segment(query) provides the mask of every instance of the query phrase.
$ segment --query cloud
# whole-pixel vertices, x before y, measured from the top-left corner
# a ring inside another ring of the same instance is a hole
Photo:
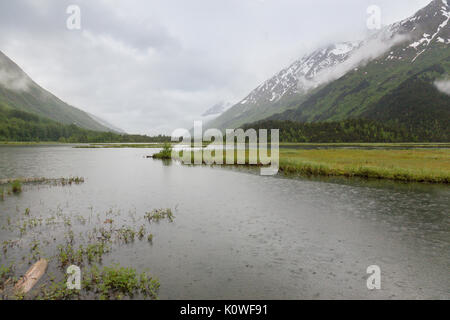
[[[1,84],[8,89],[16,91],[27,91],[29,87],[30,82],[29,81],[26,77],[15,75],[17,74],[10,73],[4,70],[0,70],[0,84]]]
[[[10,65],[10,62],[0,53],[0,84],[8,89],[16,91],[24,91],[28,90],[31,83],[29,79],[25,74],[21,72],[17,72],[17,71],[14,67]]]
[[[434,84],[439,91],[448,95],[450,95],[450,80],[436,80]]]
[[[359,67],[365,66],[366,64],[388,52],[394,46],[408,40],[408,35],[397,35],[391,38],[386,36],[383,31],[361,44],[359,48],[355,49],[347,60],[333,67],[321,70],[313,79],[306,79],[304,78],[299,80],[299,87],[306,91],[313,89],[321,85],[331,82],[340,78],[350,71]]]
[[[366,30],[366,9],[370,0],[319,1],[265,0],[196,0],[189,1],[122,0],[19,0],[15,1],[0,1],[0,49],[22,68],[36,82],[63,100],[130,132],[153,134],[163,133],[170,134],[173,129],[180,127],[191,128],[194,120],[200,119],[203,112],[220,101],[239,101],[261,83],[302,55],[327,42],[358,39]],[[379,0],[379,4],[392,19],[406,16],[422,6],[428,0]],[[81,31],[69,31],[66,27],[66,8],[70,3],[81,7]],[[12,80],[18,88],[25,88],[24,83]],[[12,81],[10,75],[3,74],[2,81]]]

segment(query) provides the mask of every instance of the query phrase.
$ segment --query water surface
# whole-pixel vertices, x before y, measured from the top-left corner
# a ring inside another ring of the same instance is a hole
[[[447,186],[413,185],[394,183],[366,183],[358,180],[290,179],[279,177],[264,177],[247,170],[239,169],[184,166],[145,158],[157,149],[76,149],[69,146],[2,146],[0,150],[0,178],[23,177],[56,177],[82,176],[86,180],[84,184],[69,187],[26,185],[21,195],[7,197],[0,205],[0,224],[5,224],[7,215],[13,219],[29,207],[32,215],[49,216],[60,210],[68,214],[87,217],[113,211],[116,219],[139,224],[144,213],[155,208],[173,208],[176,222],[153,225],[154,242],[151,246],[145,241],[118,247],[103,260],[105,264],[118,263],[141,270],[149,269],[161,282],[160,299],[360,299],[407,298],[450,299],[449,269],[450,265],[450,190]],[[44,227],[37,232],[20,237],[3,230],[0,235],[0,242],[15,237],[24,244],[22,250],[28,250],[27,245],[33,239],[62,235],[63,229]],[[369,291],[366,286],[366,267],[379,264],[382,272],[382,290]],[[18,270],[27,270],[27,264],[17,262]],[[0,264],[6,262],[2,255]]]

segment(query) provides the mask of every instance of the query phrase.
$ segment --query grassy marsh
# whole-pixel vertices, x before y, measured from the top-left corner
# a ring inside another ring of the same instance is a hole
[[[19,217],[17,223],[8,223],[3,229],[20,236],[19,240],[7,240],[3,242],[0,269],[0,299],[117,299],[132,298],[136,295],[149,299],[156,299],[160,285],[159,281],[147,272],[139,273],[132,267],[124,267],[118,264],[109,265],[103,265],[103,258],[122,246],[130,244],[137,240],[153,243],[153,234],[149,233],[150,222],[165,220],[173,223],[174,219],[171,209],[155,209],[140,217],[142,224],[136,227],[135,217],[132,224],[125,224],[110,218],[104,220],[104,217],[110,217],[115,214],[112,210],[103,215],[92,216],[83,220],[58,210],[53,216],[45,218],[40,216],[30,217],[31,210],[26,210],[23,216]],[[28,295],[18,296],[10,290],[16,283],[19,276],[14,267],[14,257],[17,252],[27,253],[25,248],[29,248],[29,253],[22,256],[21,260],[29,265],[41,258],[47,259],[52,269],[56,270],[56,274],[47,274],[44,279]],[[67,289],[66,281],[68,277],[65,271],[68,266],[74,264],[83,268],[82,291]],[[52,227],[62,228],[66,230],[63,238],[52,236],[50,232]],[[75,231],[78,224],[92,226],[83,232]],[[31,232],[33,237],[26,237],[31,241],[24,241],[24,236]],[[57,250],[51,251],[46,250],[53,243]],[[9,264],[3,264],[8,260],[13,262]],[[51,238],[46,238],[44,233]]]
[[[153,211],[145,213],[145,218],[150,222],[158,222],[164,219],[166,219],[173,223],[174,219],[174,216],[172,211],[169,207],[168,209],[154,209]]]
[[[9,184],[13,186],[26,183],[44,184],[51,185],[60,185],[65,186],[63,185],[81,184],[85,182],[84,178],[82,177],[57,178],[32,177],[30,178],[14,178],[0,179],[0,185],[5,185]]]
[[[289,175],[320,176],[330,176],[355,177],[373,179],[387,179],[396,181],[411,182],[435,183],[450,184],[450,149],[444,148],[419,148],[394,150],[390,149],[345,149],[339,148],[317,149],[298,149],[280,148],[280,158],[279,168],[281,173]],[[191,151],[191,160],[196,152],[203,152],[204,156],[203,160],[204,164],[210,163],[208,156],[204,151]],[[244,165],[249,165],[249,151],[246,150],[245,155],[240,162]],[[183,151],[180,151],[178,160],[183,158]],[[238,154],[234,150],[234,160],[238,159]],[[225,164],[226,153],[224,151],[223,161]],[[259,159],[255,165],[262,166]]]
[[[386,148],[450,148],[450,143],[441,142],[435,143],[420,143],[414,142],[406,143],[408,142],[402,143],[363,143],[365,142],[357,143],[298,143],[280,142],[280,147],[316,147],[314,146],[321,147],[352,147],[356,148],[360,147],[365,148],[363,147]]]
[[[171,159],[172,157],[172,148],[170,144],[164,144],[161,151],[151,156],[154,158],[157,159]]]
[[[4,201],[6,195],[20,194],[23,190],[23,184],[37,184],[55,186],[70,186],[74,184],[76,185],[84,183],[85,181],[83,177],[56,178],[45,178],[41,177],[39,178],[14,178],[0,179],[0,201]]]
[[[326,176],[338,176],[382,179],[386,179],[409,182],[446,183],[450,183],[450,150],[446,149],[435,149],[427,150],[423,149],[401,150],[366,150],[350,149],[302,150],[292,150],[280,149],[280,170],[287,174],[296,174]]]
[[[100,213],[91,212],[77,215],[72,212],[65,212],[59,207],[47,213],[32,208],[18,209],[10,214],[3,213],[0,226],[3,238],[0,248],[0,299],[130,299],[135,297],[147,299],[157,299],[160,282],[146,271],[139,272],[131,266],[124,266],[117,264],[112,256],[123,247],[139,241],[152,247],[154,237],[151,232],[152,222],[166,221],[173,222],[174,217],[171,209],[156,209],[140,215],[130,211],[128,217],[113,209]],[[42,258],[48,260],[49,268],[45,275],[29,293],[21,296],[14,291],[14,287],[27,268]],[[83,268],[82,291],[69,290],[66,285],[68,277],[66,270],[72,263]]]

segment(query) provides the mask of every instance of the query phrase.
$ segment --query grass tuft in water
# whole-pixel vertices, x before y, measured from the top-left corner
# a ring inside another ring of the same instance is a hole
[[[22,192],[22,183],[18,180],[14,180],[11,184],[11,192],[15,194],[18,194]]]
[[[168,209],[155,209],[150,212],[148,212],[145,214],[145,218],[150,222],[159,222],[160,220],[167,219],[171,222],[175,221],[174,220],[174,216],[172,211],[169,207]]]
[[[163,146],[162,150],[158,153],[154,154],[152,157],[156,159],[172,159],[172,148],[170,144],[169,143],[165,143]]]
[[[92,266],[89,270],[84,273],[82,284],[82,292],[75,290],[71,290],[67,288],[66,281],[54,282],[48,285],[43,285],[40,289],[38,299],[47,300],[70,300],[82,298],[84,296],[93,299],[111,300],[116,299],[132,298],[136,295],[140,294],[146,299],[157,299],[160,286],[159,280],[144,272],[139,274],[134,268],[126,268],[119,265],[114,265],[110,267],[104,267],[100,270],[97,266]]]
[[[0,293],[2,293],[5,288],[10,282],[15,282],[12,280],[14,277],[14,268],[11,264],[11,266],[0,265]]]

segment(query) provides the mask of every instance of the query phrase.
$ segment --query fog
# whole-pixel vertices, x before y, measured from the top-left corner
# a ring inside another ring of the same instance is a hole
[[[310,90],[319,86],[340,78],[350,71],[357,68],[365,66],[369,62],[386,53],[394,46],[408,40],[408,36],[404,35],[397,35],[391,38],[386,36],[382,30],[377,36],[369,38],[369,39],[361,43],[361,45],[351,53],[348,59],[341,63],[333,67],[322,70],[312,79],[300,79],[299,83],[299,87],[306,91]]]
[[[450,80],[438,80],[440,81],[435,81],[435,85],[438,90],[445,94],[450,95]]]

